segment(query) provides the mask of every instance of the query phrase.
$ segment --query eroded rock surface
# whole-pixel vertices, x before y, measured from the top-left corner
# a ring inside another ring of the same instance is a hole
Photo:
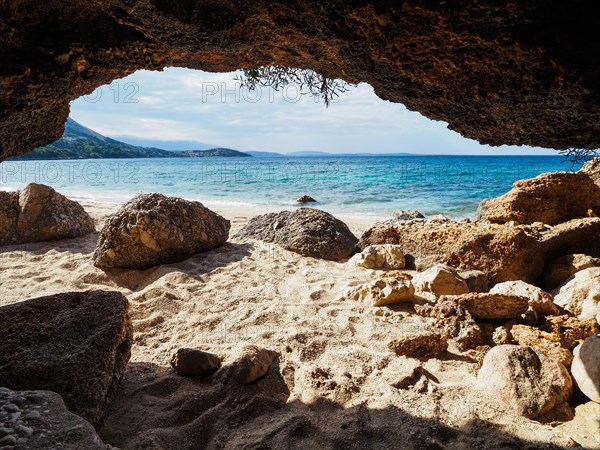
[[[465,294],[469,292],[468,284],[460,277],[455,269],[447,265],[439,264],[413,276],[412,282],[418,294],[424,296],[430,296],[433,300],[443,295],[452,295]]]
[[[415,290],[410,280],[406,276],[399,275],[381,278],[368,283],[348,288],[343,296],[350,300],[367,302],[374,306],[383,306],[400,303],[409,302],[413,300]]]
[[[132,341],[132,327],[128,312],[128,300],[119,292],[91,291],[59,294],[28,300],[0,308],[0,322],[2,326],[2,350],[0,354],[0,385],[15,390],[51,390],[61,395],[70,411],[93,423],[99,420],[117,385],[130,358]]]
[[[455,300],[474,317],[480,319],[492,320],[501,319],[509,319],[516,318],[527,311],[528,307],[528,298],[515,295],[484,293],[467,293],[469,294],[444,296],[440,297],[440,301],[449,300]]]
[[[380,245],[367,246],[362,252],[353,256],[349,262],[361,267],[369,269],[394,270],[399,270],[405,268],[405,258],[401,247],[397,245],[385,244]]]
[[[375,244],[396,244],[401,245],[408,261],[410,259],[417,270],[425,270],[439,263],[446,264],[461,270],[481,270],[489,274],[491,284],[519,279],[532,284],[542,275],[545,265],[559,256],[568,253],[586,253],[591,256],[600,257],[600,241],[597,237],[600,233],[600,218],[587,218],[585,219],[574,219],[549,228],[530,225],[492,224],[484,221],[471,223],[459,222],[438,223],[430,221],[419,223],[411,222],[389,221],[377,224],[363,234],[359,244],[360,249]]]
[[[287,211],[262,215],[253,218],[237,233],[235,237],[242,240],[254,239],[278,244],[288,250],[302,255],[329,260],[339,260],[347,258],[353,255],[358,240],[344,223],[328,213],[317,209],[309,208],[301,208],[293,212]]]
[[[544,272],[542,279],[542,283],[545,287],[547,289],[551,290],[564,283],[569,278],[578,272],[585,269],[593,267],[600,267],[600,258],[596,258],[583,254],[571,254],[567,255],[564,255],[551,262]]]
[[[581,318],[595,318],[600,312],[600,267],[587,268],[576,273],[553,291],[554,299],[555,303],[575,315]]]
[[[0,448],[8,450],[13,448],[35,450],[59,449],[72,450],[108,450],[112,448],[102,442],[91,424],[80,417],[68,411],[61,397],[53,391],[14,391],[0,387],[0,421],[2,425],[0,429]]]
[[[581,344],[574,349],[574,358],[571,370],[574,380],[579,388],[588,398],[597,403],[600,403],[600,336],[596,335],[588,338]]]
[[[553,301],[553,297],[548,293],[536,286],[518,280],[516,281],[509,281],[497,284],[488,292],[491,294],[500,294],[524,297],[528,298],[529,307],[533,309],[537,315],[555,315],[559,314],[558,308],[556,306]]]
[[[94,221],[80,204],[67,198],[50,187],[46,185],[31,183],[22,190],[15,192],[0,192],[0,245],[17,244],[21,243],[49,241],[82,236],[95,231]]]
[[[488,145],[521,144],[554,148],[600,148],[600,97],[598,93],[596,6],[594,2],[561,3],[538,0],[526,2],[387,2],[326,2],[315,8],[312,2],[257,1],[249,3],[197,1],[149,2],[133,0],[125,4],[110,2],[46,2],[43,8],[31,8],[28,2],[20,0],[4,5],[1,21],[0,55],[4,65],[0,78],[0,134],[3,138],[0,160],[59,139],[69,111],[69,102],[138,69],[157,70],[170,66],[186,67],[219,72],[270,65],[311,68],[330,77],[340,77],[354,83],[369,82],[382,99],[402,103],[432,119],[448,121],[450,128]]]
[[[488,392],[492,392],[503,402],[511,407],[517,414],[531,418],[536,417],[567,401],[571,395],[573,386],[571,378],[565,367],[560,363],[549,358],[531,347],[510,345],[501,345],[491,349],[486,355],[477,377],[477,382],[480,388]]]
[[[105,269],[123,268],[144,269],[156,265],[180,261],[200,252],[209,250],[223,245],[229,237],[230,222],[207,208],[200,203],[155,193],[139,195],[122,206],[119,211],[109,218],[101,231],[98,243],[94,253],[94,266]]]

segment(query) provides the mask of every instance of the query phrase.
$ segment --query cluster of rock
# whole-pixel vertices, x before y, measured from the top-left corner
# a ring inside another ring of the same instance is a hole
[[[548,174],[515,183],[513,190],[503,196],[482,203],[476,222],[427,220],[414,214],[399,214],[393,220],[378,224],[363,234],[358,246],[364,250],[349,261],[355,265],[376,270],[385,270],[369,283],[348,287],[344,299],[365,302],[377,307],[405,303],[430,322],[427,330],[394,338],[387,344],[394,353],[419,359],[440,358],[451,344],[461,351],[476,350],[482,363],[477,382],[485,390],[493,393],[517,413],[527,417],[537,417],[567,403],[575,385],[590,399],[598,403],[600,394],[600,265],[600,220],[595,216],[600,209],[599,165],[596,161],[577,174],[562,173]],[[399,271],[404,267],[421,272]]]
[[[55,240],[82,236],[95,231],[93,219],[88,215],[80,204],[65,197],[48,186],[33,183],[26,186],[23,190],[14,192],[0,191],[0,246],[6,245]]]

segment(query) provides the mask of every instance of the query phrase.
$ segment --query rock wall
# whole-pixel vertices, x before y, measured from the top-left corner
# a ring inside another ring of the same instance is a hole
[[[484,2],[461,0],[366,1],[362,0],[289,1],[179,0],[48,0],[41,3],[33,0],[0,1],[0,160],[25,152],[61,137],[70,102],[102,85],[140,69],[159,70],[169,65],[214,71],[224,71],[263,65],[282,65],[315,69],[330,77],[371,84],[380,98],[401,103],[435,120],[443,120],[462,135],[491,145],[522,144],[561,149],[571,147],[600,148],[600,36],[597,32],[598,3],[593,0],[523,0]]]

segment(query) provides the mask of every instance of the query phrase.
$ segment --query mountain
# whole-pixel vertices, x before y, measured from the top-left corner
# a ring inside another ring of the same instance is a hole
[[[214,148],[209,150],[196,150],[174,151],[170,152],[180,155],[188,157],[249,157],[253,156],[247,153],[246,153],[231,149],[225,148]]]
[[[169,141],[125,136],[116,136],[113,138],[127,144],[143,147],[157,148],[172,151],[184,151],[189,149],[202,150],[208,150],[219,147],[218,145],[214,145],[188,140]]]
[[[218,156],[229,157],[234,156],[238,157],[251,155],[229,149],[172,151],[151,147],[140,147],[106,137],[68,118],[63,136],[52,144],[34,150],[13,160],[53,160],[76,159],[102,159],[142,158],[204,157],[214,157]]]

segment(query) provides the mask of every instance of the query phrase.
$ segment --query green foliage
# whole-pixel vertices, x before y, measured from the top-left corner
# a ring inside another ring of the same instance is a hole
[[[241,75],[235,77],[236,80],[241,82],[241,87],[246,87],[250,90],[254,90],[258,87],[269,87],[277,91],[289,85],[297,85],[302,95],[309,95],[322,98],[327,108],[332,100],[341,94],[348,91],[351,85],[342,80],[328,78],[321,74],[314,71],[296,68],[291,68],[283,66],[268,66],[251,69],[243,69]]]

